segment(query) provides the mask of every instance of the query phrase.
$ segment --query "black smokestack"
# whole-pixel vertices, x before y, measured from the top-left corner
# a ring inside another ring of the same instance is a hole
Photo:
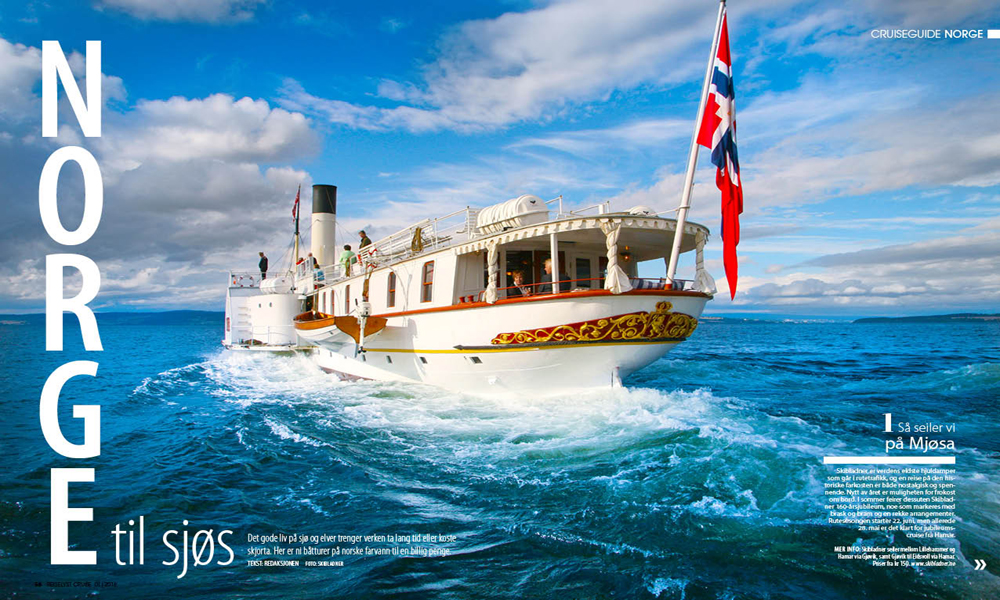
[[[322,213],[336,214],[337,187],[333,185],[327,185],[317,184],[313,186],[313,201],[312,214]]]

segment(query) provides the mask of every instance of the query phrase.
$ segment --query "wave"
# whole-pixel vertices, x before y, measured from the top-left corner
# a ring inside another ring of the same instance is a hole
[[[669,597],[681,600],[686,600],[686,588],[690,582],[685,579],[679,579],[667,577],[658,577],[646,585],[646,589],[654,596],[658,598],[666,593]]]
[[[131,397],[163,398],[174,391],[181,383],[196,384],[199,376],[210,363],[206,362],[200,362],[166,370],[154,376],[143,378],[139,385],[131,391]]]
[[[822,457],[833,454],[865,454],[879,451],[880,439],[859,424],[837,406],[788,414],[769,403],[703,387],[685,390],[637,387],[539,399],[521,397],[481,398],[425,386],[395,382],[342,382],[322,372],[309,357],[220,352],[199,363],[164,372],[141,383],[132,394],[166,400],[194,385],[200,387],[232,438],[231,454],[248,454],[254,461],[294,455],[297,471],[338,482],[290,488],[273,501],[326,517],[342,508],[330,494],[356,493],[407,514],[423,514],[438,522],[476,521],[509,523],[511,507],[557,506],[573,525],[606,531],[637,520],[651,527],[686,531],[696,523],[713,522],[731,532],[762,527],[829,527],[825,520]],[[966,455],[975,468],[959,477],[960,486],[980,497],[997,497],[1000,483],[988,465],[991,457],[969,448]],[[943,371],[943,377],[996,377],[996,364],[984,363]],[[601,543],[551,524],[531,530],[531,535],[554,535],[569,543]],[[650,581],[650,592],[673,598],[684,594],[684,586]],[[985,543],[994,537],[976,524],[961,525]]]

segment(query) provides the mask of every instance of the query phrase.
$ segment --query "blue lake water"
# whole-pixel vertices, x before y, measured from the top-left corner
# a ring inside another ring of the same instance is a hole
[[[390,597],[413,598],[619,598],[710,599],[1000,598],[1000,448],[1000,324],[705,323],[671,355],[625,380],[628,389],[549,399],[486,400],[417,385],[339,382],[303,358],[224,353],[220,347],[221,315],[183,315],[100,315],[103,353],[83,353],[77,329],[68,327],[66,352],[44,352],[44,322],[38,317],[5,317],[0,327],[0,402],[4,425],[4,467],[0,476],[0,591],[13,597],[250,598]],[[836,559],[832,548],[862,539],[884,544],[890,540],[827,522],[823,505],[824,455],[883,453],[882,421],[885,411],[912,422],[956,422],[959,568],[883,569]],[[345,556],[343,567],[248,567],[246,535],[278,532],[343,535],[456,535],[447,557]],[[61,363],[84,359],[100,362],[97,379],[75,378],[62,393],[62,423],[71,441],[82,441],[82,426],[69,415],[73,403],[102,405],[102,453],[97,459],[65,460],[46,446],[38,423],[38,399],[45,377]],[[96,483],[71,485],[71,505],[95,507],[95,522],[70,525],[70,540],[100,553],[98,567],[48,566],[50,468],[95,467]],[[236,560],[230,565],[191,566],[183,580],[158,536],[167,530],[230,529]],[[145,514],[145,566],[116,566],[112,528]],[[114,581],[114,589],[47,588],[49,582]],[[987,571],[973,571],[972,558],[988,560]]]

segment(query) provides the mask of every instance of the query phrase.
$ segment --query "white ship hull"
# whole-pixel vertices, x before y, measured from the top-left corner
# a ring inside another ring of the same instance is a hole
[[[440,311],[417,311],[413,314],[390,317],[385,331],[365,345],[364,353],[353,342],[338,349],[323,347],[313,354],[321,368],[346,378],[419,382],[453,390],[483,394],[526,394],[540,396],[621,385],[621,379],[659,359],[691,333],[709,297],[699,293],[641,290],[618,295],[589,292],[561,294],[557,296]],[[658,328],[657,319],[665,325]]]

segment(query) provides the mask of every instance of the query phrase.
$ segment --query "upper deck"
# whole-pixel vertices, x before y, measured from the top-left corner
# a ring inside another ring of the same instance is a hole
[[[669,258],[677,225],[676,219],[662,217],[645,208],[613,213],[606,202],[576,211],[538,211],[523,221],[505,214],[485,228],[477,221],[478,209],[467,208],[441,217],[425,219],[361,248],[350,263],[325,264],[315,269],[303,261],[291,274],[270,274],[258,289],[259,275],[231,273],[231,294],[292,293],[306,300],[306,308],[334,315],[352,315],[362,300],[369,300],[373,314],[402,314],[455,307],[464,308],[531,299],[531,303],[563,297],[581,299],[610,294],[668,292],[711,296],[715,292],[714,283],[703,267],[703,251],[709,231],[699,223],[685,223],[680,252],[697,251],[695,279],[639,279],[638,262]],[[558,198],[549,203],[562,203]]]
[[[356,258],[349,266],[342,264],[321,265],[321,269],[314,270],[303,264],[296,274],[297,278],[315,278],[316,289],[358,276],[369,264],[378,270],[447,250],[457,255],[488,250],[491,244],[502,246],[517,242],[521,245],[549,246],[551,236],[557,236],[557,243],[604,247],[608,238],[603,228],[621,226],[618,245],[627,248],[628,260],[638,262],[668,257],[677,221],[649,212],[610,212],[608,202],[566,212],[562,211],[562,197],[549,201],[559,205],[554,218],[519,226],[505,227],[496,232],[480,233],[475,226],[478,209],[466,208],[441,217],[425,219],[385,237],[358,251]],[[710,235],[707,227],[690,221],[685,224],[681,247],[682,253],[697,249]]]

